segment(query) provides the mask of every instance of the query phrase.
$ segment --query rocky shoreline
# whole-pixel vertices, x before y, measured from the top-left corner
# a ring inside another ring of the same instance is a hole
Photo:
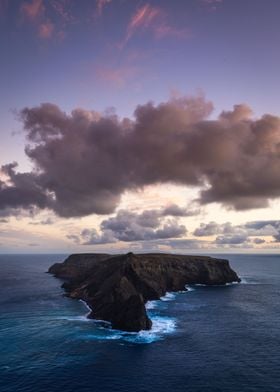
[[[70,256],[63,262],[52,265],[48,271],[56,277],[64,280],[63,287],[69,297],[85,301],[91,310],[88,317],[110,322],[113,328],[131,332],[151,329],[152,323],[146,313],[145,302],[152,300],[157,300],[170,291],[174,292],[184,290],[187,284],[223,285],[227,283],[240,282],[240,279],[230,266],[228,260],[220,259],[204,256],[175,255],[171,254],[135,254],[131,253],[121,255],[99,254],[74,254]]]

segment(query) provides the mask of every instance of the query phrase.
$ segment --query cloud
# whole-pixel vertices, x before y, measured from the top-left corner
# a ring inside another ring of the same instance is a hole
[[[32,21],[35,21],[43,15],[45,11],[45,6],[44,8],[43,0],[33,0],[29,2],[23,2],[22,6],[21,7],[21,12],[24,17]]]
[[[125,210],[120,210],[116,216],[103,221],[100,226],[103,233],[111,232],[117,240],[124,241],[153,240],[155,239],[172,238],[180,237],[186,234],[187,230],[183,225],[179,225],[177,221],[170,219],[167,221],[162,222],[160,219],[160,213],[154,210],[145,211],[140,214],[133,213]]]
[[[193,235],[197,237],[201,237],[216,236],[214,243],[221,245],[227,244],[228,245],[233,245],[244,244],[253,246],[254,244],[259,245],[267,241],[263,238],[258,237],[272,237],[274,242],[280,242],[280,220],[267,220],[265,221],[253,221],[243,224],[234,226],[230,223],[219,224],[215,222],[205,223],[207,224],[201,223],[199,227],[193,231]]]
[[[44,39],[48,39],[51,38],[54,32],[54,25],[49,21],[46,22],[41,24],[40,24],[39,28],[39,32],[38,33],[40,37]]]
[[[138,8],[131,18],[128,24],[125,38],[121,46],[122,47],[138,32],[148,31],[152,32],[155,38],[163,38],[168,36],[180,38],[185,38],[189,36],[189,31],[186,29],[178,29],[168,23],[166,14],[162,8],[153,6],[148,3]]]
[[[33,225],[50,225],[54,224],[54,223],[53,219],[49,218],[45,218],[47,219],[44,219],[38,222],[31,222],[28,224]]]
[[[223,244],[232,245],[236,245],[243,244],[247,242],[248,238],[245,234],[234,234],[236,235],[218,236],[215,241],[218,245],[225,245]]]
[[[156,7],[152,7],[151,5],[147,4],[143,6],[137,9],[137,10],[132,16],[129,23],[127,28],[126,41],[127,41],[135,34],[137,30],[142,29],[146,29],[151,26],[154,22],[156,18],[161,15],[162,12],[160,8]]]
[[[163,210],[147,210],[140,213],[136,213],[125,210],[119,210],[115,217],[111,217],[101,221],[99,234],[96,229],[84,229],[79,236],[75,235],[70,235],[68,238],[85,245],[100,244],[113,243],[119,241],[127,242],[140,241],[148,241],[161,239],[176,238],[182,237],[188,232],[184,225],[179,224],[177,220],[171,218],[165,219],[165,217],[170,215],[163,215]]]
[[[72,241],[76,243],[77,244],[81,243],[80,242],[80,236],[78,235],[73,234],[69,234],[65,237]]]
[[[264,239],[259,238],[255,238],[254,240],[253,238],[253,242],[258,245],[262,244],[266,242]]]
[[[60,40],[64,39],[65,35],[65,27],[70,23],[76,22],[77,20],[70,11],[71,5],[69,0],[49,0],[47,3],[42,0],[33,0],[31,1],[26,1],[21,5],[20,10],[22,16],[25,22],[29,22],[36,28],[38,37],[44,40],[46,40],[54,37]]]
[[[199,228],[195,229],[194,233],[194,236],[202,237],[206,236],[210,236],[218,234],[222,231],[224,230],[220,228],[222,226],[215,222],[211,222],[206,224],[202,223],[201,223]]]
[[[0,223],[7,223],[10,221],[8,219],[0,218]]]
[[[259,234],[257,235],[267,236],[271,236],[273,237],[275,242],[280,242],[280,220],[268,220],[266,221],[258,221],[248,222],[245,226],[245,227],[249,232],[254,233],[254,232]]]
[[[96,72],[99,79],[116,87],[120,88],[124,86],[128,82],[132,80],[134,80],[135,76],[139,73],[139,69],[137,67],[133,66],[125,66],[114,68],[110,68],[102,66]]]
[[[31,211],[33,205],[42,209],[48,205],[48,197],[43,189],[38,186],[35,181],[36,177],[35,173],[15,173],[16,163],[12,163],[2,166],[1,170],[8,176],[12,185],[8,185],[0,181],[0,213],[1,211],[7,216],[11,214],[19,215],[19,209],[27,209]]]
[[[81,243],[81,241],[83,245],[93,245],[104,244],[113,243],[117,241],[116,239],[110,231],[104,231],[106,232],[100,234],[94,229],[85,229],[81,232],[81,236],[75,236],[77,237],[76,242]]]
[[[2,167],[8,180],[0,183],[0,210],[11,208],[47,208],[64,217],[86,216],[93,213],[100,214],[112,214],[119,204],[122,194],[126,191],[140,189],[148,185],[170,183],[188,186],[196,186],[200,191],[197,202],[203,205],[215,202],[237,210],[243,210],[268,206],[269,200],[279,198],[280,194],[280,118],[267,114],[259,119],[252,119],[246,105],[238,105],[230,112],[223,112],[217,120],[209,120],[208,116],[212,110],[212,103],[208,102],[202,97],[181,97],[156,105],[149,103],[137,107],[134,114],[134,119],[119,119],[116,114],[102,114],[77,108],[68,115],[51,103],[22,110],[21,115],[28,143],[25,150],[27,155],[33,163],[34,170],[26,173],[16,172],[16,164],[10,164]]]
[[[231,246],[240,245],[247,245],[251,242],[250,235],[258,235],[255,233],[253,234],[246,230],[245,226],[240,225],[234,226],[228,222],[223,224],[219,224],[213,221],[206,224],[202,223],[200,225],[192,234],[197,237],[201,237],[216,236],[215,240],[211,242],[220,246],[227,245]],[[257,243],[255,240],[252,242]]]
[[[62,24],[65,27],[66,24],[77,22],[77,18],[75,17],[71,11],[71,0],[49,0],[50,5],[59,17]]]
[[[183,239],[170,239],[163,241],[157,241],[157,245],[162,245],[170,247],[171,249],[175,249],[178,253],[178,250],[193,249],[209,249],[209,245],[210,245],[208,241],[204,241],[195,239],[181,238]]]
[[[161,39],[167,37],[181,38],[181,39],[190,37],[191,33],[189,29],[178,29],[169,25],[165,22],[164,22],[154,27],[154,33],[156,38]]]

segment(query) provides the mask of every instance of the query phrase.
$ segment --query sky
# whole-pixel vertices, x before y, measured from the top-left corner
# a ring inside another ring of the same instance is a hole
[[[279,252],[280,246],[280,95],[280,53],[279,0],[0,0],[0,253],[141,252],[151,251],[184,253]]]

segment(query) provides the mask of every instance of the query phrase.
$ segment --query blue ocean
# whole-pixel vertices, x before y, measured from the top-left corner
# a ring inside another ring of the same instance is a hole
[[[88,311],[84,303],[64,297],[61,282],[45,272],[52,263],[65,259],[64,255],[0,255],[0,392],[68,392],[72,391],[125,392],[231,392],[280,391],[280,255],[224,255],[242,279],[242,283],[218,287],[192,286],[186,293],[169,293],[159,301],[154,301],[147,304],[153,324],[152,330],[138,333],[126,333],[108,329],[102,324],[86,318]]]

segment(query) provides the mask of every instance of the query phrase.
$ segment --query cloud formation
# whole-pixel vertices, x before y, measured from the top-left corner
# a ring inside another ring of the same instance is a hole
[[[51,38],[54,32],[54,26],[50,21],[46,21],[46,22],[40,24],[38,33],[40,37],[44,39],[48,39]]]
[[[261,233],[258,235],[264,235],[262,236],[270,235],[273,237],[275,242],[280,242],[280,220],[270,220],[266,221],[260,221],[248,222],[245,226],[245,228],[251,232],[257,231],[255,232]]]
[[[44,3],[43,5],[43,0],[33,0],[29,2],[27,1],[23,2],[21,9],[22,14],[28,19],[34,21],[35,21],[44,14],[45,10]]]
[[[2,166],[1,171],[9,177],[10,185],[0,181],[0,215],[8,216],[9,214],[14,215],[20,215],[20,209],[26,209],[31,211],[33,206],[35,206],[41,209],[45,208],[48,204],[48,198],[45,191],[36,184],[36,177],[35,173],[16,173],[15,170],[18,164],[13,163]]]
[[[38,37],[44,40],[50,39],[55,37],[61,40],[65,37],[65,28],[67,24],[72,23],[76,21],[76,19],[71,12],[71,0],[50,0],[47,2],[43,0],[32,0],[30,1],[24,1],[20,8],[20,13],[24,21],[32,24],[36,28]]]
[[[121,45],[121,47],[125,45],[136,33],[146,31],[151,31],[155,38],[163,38],[169,36],[179,38],[185,38],[189,36],[189,30],[185,29],[179,29],[173,26],[168,23],[167,16],[163,9],[159,7],[153,6],[148,3],[138,8],[132,16],[128,24],[124,41]]]
[[[269,200],[280,197],[280,118],[268,114],[258,119],[252,119],[250,109],[245,105],[236,105],[232,111],[222,113],[217,120],[208,120],[213,104],[200,97],[181,97],[156,105],[150,102],[136,108],[133,119],[120,119],[114,114],[102,115],[98,112],[75,109],[68,115],[51,103],[22,110],[21,115],[28,143],[25,150],[27,155],[33,162],[34,170],[28,173],[17,173],[15,163],[1,167],[9,181],[0,183],[0,210],[7,208],[28,208],[32,206],[51,209],[58,215],[65,217],[85,216],[93,213],[100,214],[111,214],[120,202],[121,196],[125,191],[139,189],[151,184],[168,183],[199,187],[200,191],[198,202],[202,204],[217,202],[237,210],[243,210],[268,206]]]
[[[97,72],[98,79],[99,79],[115,87],[120,88],[125,86],[128,81],[133,81],[135,77],[139,72],[139,69],[135,66],[127,65],[129,66],[120,66],[116,68],[105,67],[103,66],[98,68],[96,74]]]
[[[78,233],[72,233],[66,236],[68,239],[80,245],[100,245],[116,243],[120,241],[134,243],[135,247],[139,240],[143,249],[166,247],[174,249],[199,249],[242,248],[256,248],[264,244],[268,247],[275,247],[277,243],[280,243],[280,221],[255,221],[237,225],[233,225],[228,222],[220,224],[215,222],[203,223],[192,233],[188,232],[187,228],[178,221],[178,217],[169,214],[165,208],[155,210],[147,210],[140,213],[131,212],[126,210],[119,210],[115,216],[105,219],[101,222],[98,229],[85,229]]]
[[[268,220],[266,221],[254,221],[235,226],[228,222],[227,223],[219,224],[215,222],[201,223],[200,226],[192,233],[196,237],[207,237],[216,236],[214,243],[221,245],[230,245],[251,244],[251,246],[254,244],[258,245],[266,242],[264,238],[258,238],[261,237],[265,237],[269,238],[272,237],[273,241],[271,242],[280,242],[280,220]]]
[[[169,213],[165,208],[160,210],[147,210],[140,213],[136,213],[125,210],[121,210],[113,217],[103,220],[100,225],[100,235],[96,229],[85,229],[82,231],[80,236],[74,235],[67,236],[68,238],[85,245],[100,244],[112,243],[119,241],[129,242],[138,241],[147,241],[172,238],[180,238],[187,234],[186,226],[179,224],[177,219],[171,218],[173,215],[171,209]],[[165,217],[170,217],[166,219]]]

